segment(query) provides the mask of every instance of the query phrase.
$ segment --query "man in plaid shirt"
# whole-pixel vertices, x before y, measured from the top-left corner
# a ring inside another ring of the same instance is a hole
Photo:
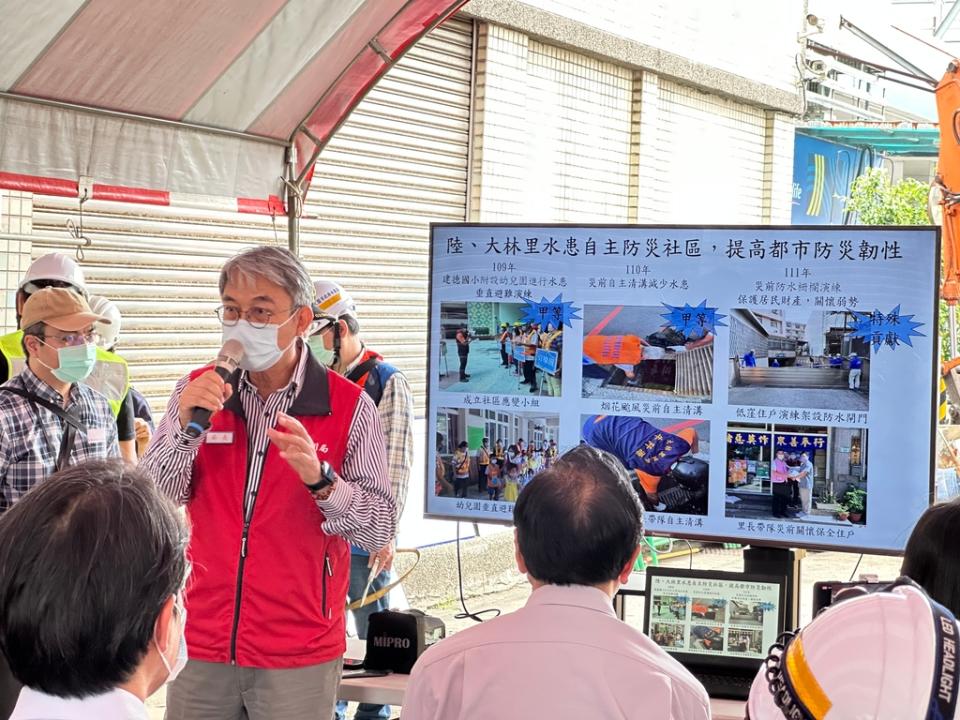
[[[394,367],[383,361],[381,356],[365,347],[359,336],[359,325],[354,301],[338,283],[325,279],[316,281],[315,330],[307,342],[319,360],[364,389],[377,405],[386,444],[388,473],[396,502],[398,524],[405,503],[413,457],[413,398],[407,379]],[[352,602],[362,598],[370,571],[376,565],[381,569],[370,585],[369,593],[375,593],[389,584],[395,546],[395,540],[377,552],[368,554],[356,547],[352,548],[350,581],[348,595]],[[389,608],[388,596],[384,597],[354,611],[359,638],[365,638],[370,614]],[[390,706],[361,703],[355,716],[356,720],[371,720],[390,717]],[[345,718],[346,703],[341,701],[337,708],[337,719]]]
[[[21,310],[20,327],[24,332],[22,343],[26,357],[26,365],[19,374],[0,386],[0,513],[4,513],[28,491],[58,470],[86,460],[119,457],[117,425],[106,398],[83,383],[95,365],[97,336],[93,322],[110,320],[93,313],[81,295],[69,289],[49,287],[34,291]],[[0,717],[9,718],[22,688],[12,675],[4,656],[0,653]]]
[[[27,364],[20,374],[0,386],[0,512],[6,511],[27,491],[59,469],[85,460],[118,457],[117,425],[106,398],[82,383],[96,364],[96,334],[93,323],[111,321],[92,312],[86,300],[72,290],[49,287],[34,292],[24,305],[20,322]],[[72,422],[65,421],[52,407],[59,408],[69,416]]]

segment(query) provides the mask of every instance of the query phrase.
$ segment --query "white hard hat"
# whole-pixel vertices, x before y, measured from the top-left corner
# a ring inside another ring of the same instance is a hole
[[[84,293],[86,292],[84,275],[79,265],[68,256],[58,253],[51,253],[38,258],[31,264],[17,289],[21,290],[29,283],[43,280],[48,281],[58,281],[69,285]]]
[[[339,318],[346,315],[356,317],[356,306],[351,296],[337,283],[325,278],[314,282],[316,297],[314,308],[314,317],[316,321],[325,318]]]
[[[828,608],[782,646],[776,646],[753,682],[747,706],[748,720],[778,720],[809,717],[821,720],[887,720],[939,718],[954,720],[958,687],[957,641],[960,636],[960,627],[948,610],[931,601],[917,585],[905,584],[891,589],[842,601]]]
[[[118,307],[114,302],[102,296],[92,294],[89,298],[90,309],[95,313],[110,320],[109,324],[100,322],[95,323],[95,329],[102,339],[102,346],[108,349],[114,347],[118,341],[121,327],[121,315]]]

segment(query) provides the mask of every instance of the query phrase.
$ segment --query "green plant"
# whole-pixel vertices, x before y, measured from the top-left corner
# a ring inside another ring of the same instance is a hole
[[[870,225],[927,225],[931,222],[927,210],[928,186],[912,178],[906,178],[893,185],[888,174],[883,168],[869,168],[851,185],[851,193],[847,201],[848,209],[857,213],[859,224]]]
[[[850,197],[846,199],[847,208],[857,213],[859,225],[926,225],[930,223],[927,207],[928,186],[912,178],[905,179],[895,184],[891,183],[886,171],[879,168],[870,168],[855,180],[851,187]],[[947,358],[955,356],[957,348],[949,348],[948,315],[947,304],[941,300],[939,310],[939,332],[942,356]]]
[[[863,514],[865,507],[867,494],[864,490],[857,488],[852,488],[845,493],[843,503],[847,508],[851,514]]]

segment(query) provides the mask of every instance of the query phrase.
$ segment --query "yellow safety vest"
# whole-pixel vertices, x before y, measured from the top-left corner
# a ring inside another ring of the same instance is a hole
[[[105,396],[115,417],[118,415],[130,387],[127,362],[119,355],[97,347],[97,362],[91,374],[83,383]],[[0,337],[0,352],[7,362],[9,376],[0,379],[5,382],[20,373],[26,365],[26,357],[22,347],[23,331],[17,331]]]
[[[470,465],[469,459],[469,455],[466,453],[458,457],[458,453],[455,453],[453,459],[455,467],[455,474],[462,476],[468,474]]]
[[[541,336],[541,348],[544,349],[549,350],[552,343],[561,333],[561,331],[553,331],[555,332],[545,333]]]

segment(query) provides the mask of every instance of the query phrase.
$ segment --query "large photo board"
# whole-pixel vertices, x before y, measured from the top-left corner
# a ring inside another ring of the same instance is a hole
[[[644,506],[648,533],[759,543],[898,553],[930,498],[932,485],[939,234],[936,228],[817,227],[432,225],[429,328],[428,449],[427,516],[510,523],[513,505],[526,484],[568,448],[584,442],[612,453],[624,464]]]

